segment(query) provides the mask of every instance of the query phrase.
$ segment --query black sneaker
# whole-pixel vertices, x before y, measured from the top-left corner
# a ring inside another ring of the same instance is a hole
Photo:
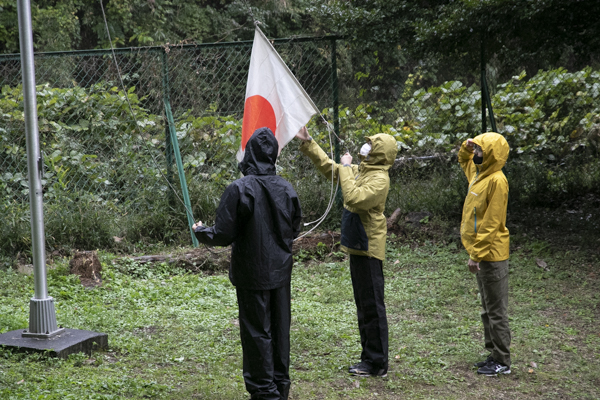
[[[473,364],[473,366],[479,368],[484,366],[491,361],[493,361],[494,360],[491,355],[487,355],[489,356],[483,361],[477,362]]]
[[[348,372],[355,376],[366,377],[370,376],[379,377],[387,377],[387,368],[382,368],[376,370],[372,369],[371,365],[363,361],[349,367]]]
[[[484,366],[480,367],[477,371],[478,374],[489,376],[496,376],[499,374],[510,374],[511,372],[510,367],[499,363],[493,359]]]

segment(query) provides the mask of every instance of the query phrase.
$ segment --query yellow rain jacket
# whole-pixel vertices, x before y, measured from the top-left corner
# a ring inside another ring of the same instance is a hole
[[[310,158],[320,172],[328,179],[332,179],[332,168],[334,180],[339,176],[344,202],[344,208],[342,218],[341,241],[342,249],[349,254],[373,257],[381,260],[385,260],[385,252],[387,228],[386,219],[383,213],[389,189],[389,176],[388,171],[394,163],[397,152],[396,140],[388,134],[378,134],[367,138],[371,143],[372,148],[367,158],[358,165],[344,166],[331,160],[315,141],[311,140],[302,143],[300,150]]]
[[[509,259],[509,232],[506,226],[506,217],[509,187],[508,182],[502,171],[509,154],[509,146],[504,137],[496,133],[489,132],[477,136],[472,140],[483,149],[483,161],[480,166],[473,163],[473,150],[469,150],[466,146],[466,141],[462,144],[458,157],[459,162],[469,182],[469,189],[464,203],[461,227],[461,241],[474,262],[485,261],[503,261]]]

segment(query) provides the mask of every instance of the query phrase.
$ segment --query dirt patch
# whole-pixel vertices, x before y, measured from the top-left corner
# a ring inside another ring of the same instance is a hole
[[[507,218],[507,223],[511,236],[511,244],[516,237],[515,243],[519,243],[517,236],[526,241],[538,240],[547,242],[561,251],[572,251],[585,253],[589,259],[600,257],[600,196],[590,194],[580,199],[572,200],[554,208],[544,208],[510,209]]]
[[[158,334],[164,330],[162,327],[156,326],[147,326],[143,327],[133,328],[133,334],[137,336],[146,337],[150,338],[153,334],[154,335]]]
[[[460,221],[450,221],[425,211],[419,212],[400,213],[394,217],[388,218],[388,241],[395,243],[401,243],[415,245],[427,241],[446,244],[453,242],[460,244]],[[394,214],[398,213],[395,210]]]
[[[302,251],[309,254],[323,257],[339,251],[340,247],[341,234],[338,232],[329,231],[325,232],[320,232],[312,233],[295,241],[293,247],[293,253],[295,255]]]
[[[201,245],[201,247],[193,249],[186,249],[186,252],[163,255],[153,255],[134,257],[125,257],[140,264],[167,263],[194,273],[204,273],[211,274],[219,272],[227,271],[230,263],[230,255],[231,251],[229,247],[225,248],[212,248]]]
[[[406,213],[396,212],[393,218],[388,219],[388,239],[392,242],[416,242],[426,240],[443,243],[461,240],[457,229],[452,230],[447,222],[438,218],[427,212],[415,213]],[[188,249],[184,252],[164,255],[152,255],[137,257],[125,257],[139,263],[155,263],[166,262],[195,273],[202,273],[209,274],[226,272],[230,264],[231,247],[215,248],[202,245],[198,248]],[[341,235],[339,231],[330,231],[313,232],[295,241],[293,245],[293,253],[297,260],[313,260],[318,262],[345,259],[346,255],[342,253],[340,247]]]

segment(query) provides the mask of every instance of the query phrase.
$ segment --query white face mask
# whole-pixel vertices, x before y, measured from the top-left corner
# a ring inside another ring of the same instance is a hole
[[[360,151],[360,155],[364,156],[365,158],[369,154],[372,148],[371,144],[370,143],[366,143],[361,147]]]

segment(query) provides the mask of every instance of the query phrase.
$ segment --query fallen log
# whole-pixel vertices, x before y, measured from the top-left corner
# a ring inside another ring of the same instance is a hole
[[[208,271],[206,272],[225,271],[229,268],[229,251],[212,252],[207,249],[196,249],[188,253],[176,254],[136,256],[138,257],[127,256],[121,257],[120,260],[128,260],[142,264],[146,264],[151,265],[157,263],[166,263],[175,265],[193,272]],[[120,263],[118,259],[112,262]]]
[[[124,257],[140,263],[155,262],[165,262],[163,261],[171,262],[172,260],[172,256],[170,255],[147,255],[149,256],[129,257],[131,256]]]

